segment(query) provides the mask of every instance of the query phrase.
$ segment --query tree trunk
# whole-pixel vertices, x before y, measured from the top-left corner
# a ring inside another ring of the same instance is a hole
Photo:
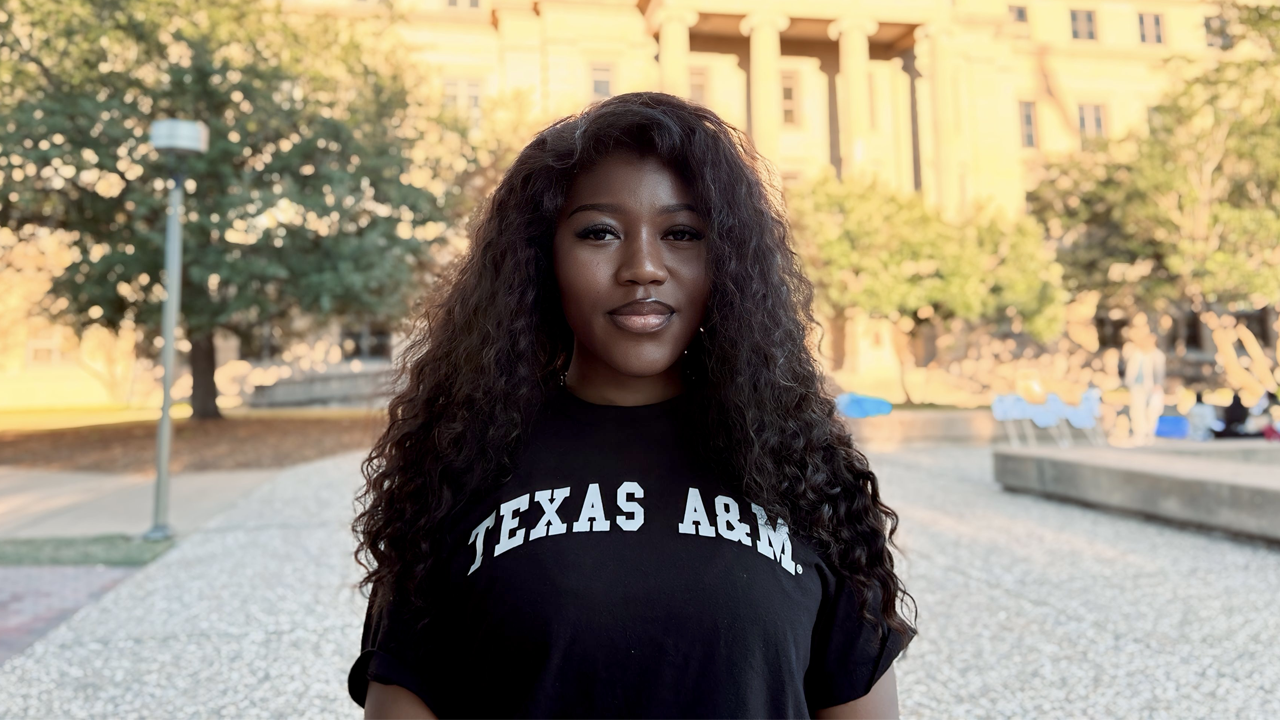
[[[832,371],[842,370],[845,361],[846,341],[846,320],[842,307],[833,312],[829,320],[832,340]]]
[[[202,334],[190,336],[191,349],[189,359],[193,382],[191,402],[194,419],[221,419],[222,417],[216,402],[218,394],[214,378],[216,366],[214,338],[212,330]]]

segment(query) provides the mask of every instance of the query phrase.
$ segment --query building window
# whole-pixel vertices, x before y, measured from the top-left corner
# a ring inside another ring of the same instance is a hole
[[[1100,138],[1105,137],[1104,113],[1102,105],[1091,105],[1081,104],[1079,108],[1079,126],[1082,142],[1087,138]]]
[[[342,329],[340,344],[344,359],[391,358],[391,335],[388,327],[382,324],[366,322],[359,325],[346,327]]]
[[[1097,331],[1100,346],[1104,348],[1123,348],[1125,340],[1125,330],[1128,324],[1125,318],[1115,319],[1100,314],[1095,319],[1095,327]]]
[[[1265,307],[1264,309],[1236,314],[1237,322],[1249,330],[1262,347],[1267,347],[1273,344],[1273,338]]]
[[[707,69],[699,67],[690,69],[690,100],[701,105],[706,105],[707,89]]]
[[[1020,102],[1020,126],[1021,130],[1022,146],[1028,148],[1033,148],[1037,146],[1035,102]]]
[[[1139,17],[1140,41],[1146,44],[1163,44],[1162,29],[1162,20],[1161,15],[1155,14],[1141,13]]]
[[[798,75],[793,72],[784,72],[781,76],[783,123],[790,125],[795,125],[799,123],[798,112]]]
[[[1090,40],[1096,40],[1096,31],[1094,15],[1094,11],[1076,10],[1070,11],[1072,31],[1072,36],[1075,39]]]
[[[51,333],[45,333],[41,336],[27,340],[26,348],[26,366],[45,366],[58,364],[62,361],[60,335],[56,329]]]
[[[479,0],[466,0],[467,7],[474,9],[479,8]],[[447,0],[448,7],[459,7],[461,4],[461,0]]]
[[[1154,106],[1147,109],[1148,127],[1150,131],[1161,129],[1163,125],[1162,114],[1159,106]]]
[[[591,78],[592,80],[592,94],[594,100],[602,100],[612,96],[612,68],[607,65],[593,65]]]
[[[1009,6],[1009,12],[1012,21],[1018,23],[1028,23],[1027,8],[1024,6]]]
[[[1183,317],[1183,325],[1182,332],[1185,349],[1199,351],[1204,349],[1202,330],[1203,323],[1201,321],[1197,312],[1193,311],[1189,311]]]
[[[1227,23],[1223,17],[1206,17],[1204,21],[1206,34],[1206,39],[1208,47],[1216,47],[1225,50],[1233,47],[1233,40],[1227,29]]]
[[[471,118],[473,122],[478,121],[480,115],[481,93],[481,83],[477,81],[445,80],[444,85],[443,105],[447,109]]]

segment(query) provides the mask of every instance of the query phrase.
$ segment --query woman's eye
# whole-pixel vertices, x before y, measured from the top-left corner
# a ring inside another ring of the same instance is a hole
[[[702,234],[692,229],[673,229],[668,232],[667,236],[671,239],[677,241],[696,241],[702,239]]]
[[[612,228],[601,226],[595,226],[584,229],[578,233],[578,237],[582,239],[587,239],[597,241],[605,241],[618,234]]]

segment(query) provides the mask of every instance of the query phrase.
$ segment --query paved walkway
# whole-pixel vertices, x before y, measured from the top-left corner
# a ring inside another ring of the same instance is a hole
[[[113,534],[139,535],[151,527],[154,497],[154,475],[51,471],[0,465],[0,538],[63,538]],[[135,567],[73,566],[0,566],[0,664],[14,655],[136,571]],[[239,497],[281,473],[277,470],[182,472],[171,479],[169,522],[180,539],[229,508]]]
[[[1280,550],[1025,496],[1005,494],[991,480],[988,450],[950,448],[875,455],[888,501],[902,514],[903,571],[921,609],[919,639],[897,665],[904,716],[930,718],[1078,717],[1137,718],[1280,718]],[[0,717],[361,717],[346,695],[345,674],[358,649],[365,602],[350,586],[358,577],[349,529],[360,454],[354,453],[288,470],[0,668]]]
[[[44,470],[0,465],[0,538],[80,537],[107,534],[140,535],[152,526],[154,508],[155,476],[153,472],[121,474]],[[170,478],[169,525],[179,537],[191,532],[223,512],[249,491],[277,476],[281,470],[197,471],[178,473]]]
[[[873,465],[885,480],[887,501],[901,513],[907,583],[920,605],[920,638],[900,667],[904,713],[917,717],[1258,718],[1280,718],[1280,553],[1279,549],[1001,490],[993,481],[988,450],[941,449],[873,457]]]
[[[244,497],[229,510],[183,540],[178,545],[0,668],[0,718],[152,717],[156,718],[360,717],[362,712],[346,696],[345,673],[359,646],[365,601],[349,586],[358,578],[349,526],[362,451],[291,468]]]

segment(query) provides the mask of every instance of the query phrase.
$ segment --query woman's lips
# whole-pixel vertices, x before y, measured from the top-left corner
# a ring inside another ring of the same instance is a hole
[[[650,333],[661,329],[669,323],[673,313],[635,315],[631,314],[623,315],[610,313],[609,316],[616,326],[624,330],[635,333]]]
[[[638,333],[648,333],[657,331],[666,326],[674,314],[674,309],[667,303],[653,299],[644,299],[629,302],[609,312],[609,316],[616,326],[629,332]]]

